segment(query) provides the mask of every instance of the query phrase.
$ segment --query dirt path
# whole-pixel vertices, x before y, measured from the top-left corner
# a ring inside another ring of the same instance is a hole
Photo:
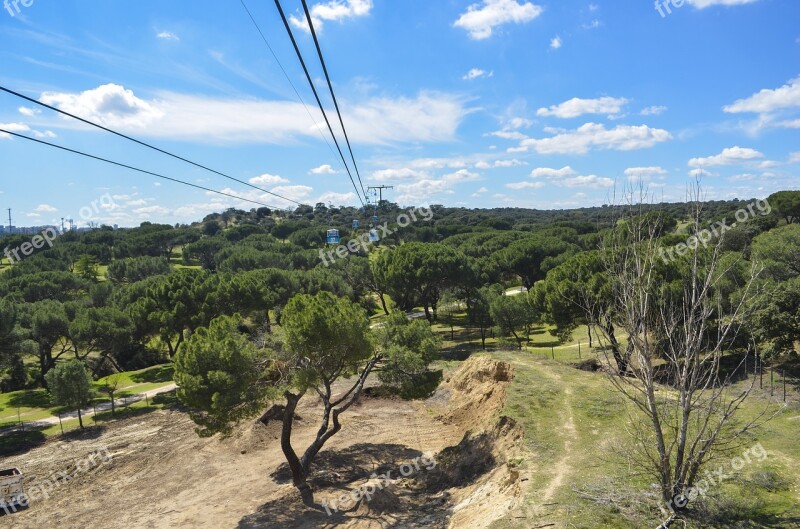
[[[565,419],[559,432],[562,439],[562,457],[556,464],[554,468],[554,475],[541,493],[541,505],[549,503],[557,491],[563,486],[565,478],[572,472],[573,468],[570,460],[572,456],[573,446],[573,442],[576,440],[577,432],[574,422],[573,413],[571,404],[572,394],[572,390],[566,386],[564,393],[564,397],[563,405],[565,413]]]

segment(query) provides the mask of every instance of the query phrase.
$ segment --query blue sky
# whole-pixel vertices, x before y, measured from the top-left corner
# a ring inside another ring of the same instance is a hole
[[[394,185],[387,197],[404,205],[446,204],[451,206],[563,208],[608,204],[627,187],[644,181],[655,200],[683,201],[688,185],[699,175],[708,198],[753,198],[800,185],[800,4],[795,0],[691,0],[655,7],[652,1],[438,0],[310,0],[310,5],[364,185]],[[354,190],[338,158],[319,132],[323,121],[272,1],[246,0],[281,64],[273,58],[238,0],[195,0],[191,2],[80,0],[24,0],[0,9],[0,84],[303,203],[358,204]],[[251,209],[249,204],[81,158],[18,139],[0,136],[0,207],[12,208],[16,225],[46,224],[64,217],[130,226],[145,221],[186,223],[231,206]],[[0,94],[0,125],[4,128],[279,207],[292,204],[66,119],[6,94]],[[327,109],[332,109],[299,0],[282,0]],[[281,65],[309,108],[299,101]]]

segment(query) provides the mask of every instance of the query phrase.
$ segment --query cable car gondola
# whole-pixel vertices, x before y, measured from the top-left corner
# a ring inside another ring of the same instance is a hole
[[[352,227],[353,229],[357,229],[360,227],[360,223],[358,219],[354,219],[352,222]]]
[[[376,229],[371,229],[369,232],[369,241],[372,242],[378,242],[380,239],[378,233]]]
[[[326,243],[330,245],[338,245],[340,241],[340,237],[338,229],[328,229],[326,237]]]

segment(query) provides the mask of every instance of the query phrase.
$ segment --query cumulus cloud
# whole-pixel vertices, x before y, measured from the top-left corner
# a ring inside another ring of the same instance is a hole
[[[612,129],[606,129],[604,125],[590,122],[583,125],[577,129],[561,132],[549,138],[523,140],[518,148],[509,149],[508,152],[524,152],[532,149],[541,154],[584,154],[594,149],[605,150],[616,150],[625,151],[648,148],[673,138],[667,130],[652,128],[645,125],[637,126],[620,125]]]
[[[632,183],[650,181],[656,178],[667,174],[667,171],[661,167],[655,166],[650,166],[648,167],[632,167],[625,170],[624,174],[628,177],[628,181]]]
[[[790,81],[786,84],[776,89],[763,89],[757,93],[749,97],[735,101],[734,103],[723,107],[723,110],[728,113],[742,113],[744,112],[765,114],[787,109],[800,107],[800,76]]]
[[[411,180],[417,180],[424,179],[430,176],[426,173],[409,168],[394,168],[375,171],[372,175],[372,179],[379,182]]]
[[[288,183],[290,181],[283,177],[277,175],[273,175],[265,173],[259,176],[253,177],[249,179],[249,183],[256,185],[272,185],[284,183]]]
[[[625,98],[604,97],[593,99],[582,99],[576,97],[557,105],[553,105],[548,108],[541,108],[537,110],[537,116],[551,116],[561,118],[574,118],[586,114],[605,114],[612,115],[620,113],[623,106],[629,101]]]
[[[539,181],[533,182],[527,181],[518,182],[510,183],[506,184],[505,187],[516,190],[529,189],[538,189],[546,186],[545,182]]]
[[[18,112],[23,115],[27,117],[33,117],[41,113],[42,112],[38,109],[25,107],[24,106],[18,108]]]
[[[39,213],[49,213],[56,212],[59,210],[58,209],[50,205],[46,204],[40,204],[32,211]]]
[[[508,160],[496,160],[493,162],[488,162],[484,160],[479,161],[474,165],[478,169],[503,168],[522,166],[527,164],[527,162],[522,161],[515,159]]]
[[[134,92],[114,83],[104,85],[76,94],[52,92],[46,92],[40,97],[40,101],[86,119],[111,127],[123,127],[143,128],[164,116],[164,112],[158,109],[154,105],[135,96]]]
[[[706,167],[732,165],[750,161],[765,157],[762,153],[753,149],[736,146],[724,149],[720,154],[707,157],[698,157],[690,159],[688,163],[689,167],[697,167],[699,168]]]
[[[562,45],[562,40],[559,36],[553,37],[550,42],[550,48],[553,49],[558,49],[563,46]]]
[[[481,40],[489,38],[493,33],[494,28],[511,23],[521,24],[526,23],[538,17],[543,12],[543,8],[530,2],[520,2],[516,0],[483,0],[482,4],[473,4],[455,21],[454,26],[465,29],[473,40]]]
[[[15,133],[29,133],[35,137],[40,139],[56,137],[56,134],[49,130],[41,131],[33,129],[28,125],[24,123],[20,123],[0,123],[0,128]],[[0,139],[9,139],[14,136],[0,131]]]
[[[564,168],[558,169],[542,167],[534,169],[530,175],[533,178],[561,178],[571,176],[578,173],[569,166],[565,166]]]
[[[331,0],[331,1],[319,3],[310,8],[311,17],[315,30],[318,32],[322,30],[324,22],[329,21],[341,22],[347,19],[368,16],[373,6],[372,0]],[[310,34],[310,29],[304,14],[301,16],[290,16],[289,20],[292,25]]]
[[[711,172],[701,168],[696,168],[698,169],[693,169],[688,172],[689,176],[697,178],[699,177],[708,176],[716,176],[715,174]]]
[[[490,71],[488,72],[482,69],[476,68],[472,68],[461,78],[464,80],[471,80],[483,77],[492,77],[494,72]]]
[[[328,175],[335,174],[338,172],[333,169],[331,165],[327,164],[324,164],[310,170],[310,173],[316,175]]]
[[[572,188],[577,187],[604,188],[610,187],[614,185],[614,181],[610,178],[602,177],[592,174],[593,175],[577,176],[556,181],[557,185],[561,185]]]
[[[506,122],[500,130],[487,133],[486,135],[498,137],[504,139],[521,141],[529,137],[518,130],[521,129],[530,127],[533,123],[531,120],[520,117],[513,117]]]

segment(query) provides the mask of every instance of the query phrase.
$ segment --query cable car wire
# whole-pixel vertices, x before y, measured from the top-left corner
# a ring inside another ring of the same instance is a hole
[[[153,172],[91,154],[27,136],[1,128],[0,129],[0,134],[7,134],[12,136],[41,144],[82,156],[107,163],[152,176],[189,186],[209,192],[243,201],[267,207],[278,210],[283,208],[281,208],[257,201],[241,197],[231,194],[163,175]]]
[[[257,190],[298,205],[305,205],[305,204],[262,188],[190,160],[186,158],[172,153],[148,143],[137,139],[87,119],[81,117],[37,100],[0,85],[0,91],[2,91],[61,114],[77,120],[89,125],[123,138],[150,149],[187,163],[204,170],[245,185]]]
[[[366,207],[353,177],[332,127],[328,118],[310,74],[285,14],[279,0],[275,0],[275,3],[294,48],[319,107],[321,111],[341,158],[362,207]]]
[[[310,29],[319,58],[326,80],[342,129],[346,142],[361,189],[364,196],[368,201],[367,193],[363,185],[346,130],[328,71],[312,20],[307,4],[306,0],[301,0],[306,17],[307,22]]]
[[[277,56],[261,28],[249,9],[244,0],[240,0],[240,2],[257,31],[260,34],[261,38],[292,88],[298,99],[301,102],[319,134],[325,142],[335,159],[337,154],[333,151],[333,148],[319,125],[285,69],[279,58]]]

